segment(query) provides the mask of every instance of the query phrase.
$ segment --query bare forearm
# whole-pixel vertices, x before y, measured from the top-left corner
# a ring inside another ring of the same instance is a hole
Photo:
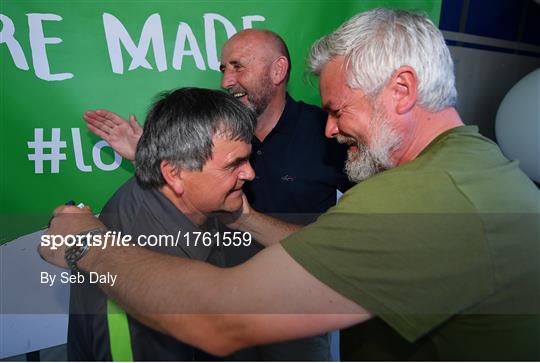
[[[131,315],[145,324],[177,339],[215,355],[227,355],[245,347],[310,335],[329,330],[326,324],[313,325],[314,317],[309,315],[293,315],[288,313],[281,307],[272,308],[272,304],[265,294],[262,298],[251,297],[243,287],[242,278],[250,276],[236,268],[222,269],[200,262],[172,256],[155,253],[145,249],[134,247],[113,247],[106,250],[90,249],[88,255],[79,261],[79,267],[85,271],[95,271],[101,274],[110,273],[118,277],[114,286],[104,284],[100,287]],[[286,328],[285,322],[290,322],[295,319],[303,319],[299,325],[312,331],[297,331]],[[270,313],[260,313],[267,309]],[[320,313],[315,318],[320,319]]]
[[[243,231],[248,232],[260,243],[265,246],[269,246],[279,242],[298,230],[302,228],[302,226],[284,222],[282,221],[252,210],[240,223],[239,229]]]
[[[309,336],[362,321],[370,317],[370,313],[354,302],[342,296],[315,278],[303,268],[278,244],[269,247],[241,265],[226,269],[213,266],[201,262],[153,252],[137,247],[117,247],[108,241],[107,248],[90,247],[88,253],[76,263],[82,270],[117,276],[114,285],[103,284],[102,288],[128,312],[146,324],[187,343],[217,355],[224,355],[244,347]],[[88,207],[80,208],[65,205],[56,207],[48,234],[65,236],[106,227],[94,217]],[[260,238],[269,232],[275,243],[299,228],[258,215],[252,215],[256,217],[247,222]],[[40,244],[39,250],[41,257],[58,266],[66,267],[65,246],[53,248],[48,244]]]
[[[236,347],[238,343],[231,342],[228,334],[222,334],[222,327],[226,323],[214,314],[220,311],[228,311],[211,294],[212,288],[221,274],[219,268],[196,261],[155,253],[138,247],[113,247],[106,250],[90,249],[88,255],[81,259],[78,265],[83,271],[94,271],[100,274],[109,273],[113,276],[117,276],[114,286],[102,283],[101,287],[106,293],[129,313],[151,327],[185,342],[216,354],[226,354],[225,347]],[[242,330],[242,324],[236,324],[236,330]],[[205,281],[205,285],[201,285],[200,281]],[[243,335],[238,332],[237,336]]]

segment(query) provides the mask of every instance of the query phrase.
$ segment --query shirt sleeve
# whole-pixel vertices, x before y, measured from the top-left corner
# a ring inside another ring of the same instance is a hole
[[[317,221],[284,240],[281,245],[295,260],[320,281],[384,320],[407,340],[414,341],[456,313],[474,304],[492,292],[490,265],[480,221],[465,210],[456,213],[456,199],[463,199],[459,192],[451,188],[443,197],[427,184],[408,181],[406,176],[401,176],[399,185],[392,178],[388,183],[366,182],[353,188],[345,194],[339,204],[320,217]],[[444,176],[437,176],[438,180],[434,185],[448,182]]]

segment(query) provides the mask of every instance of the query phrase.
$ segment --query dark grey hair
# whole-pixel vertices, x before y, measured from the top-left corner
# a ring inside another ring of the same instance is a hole
[[[422,14],[400,10],[378,8],[358,14],[340,26],[337,30],[315,42],[312,47],[308,62],[312,73],[319,75],[323,67],[336,56],[345,56],[348,86],[361,90],[371,97],[376,96],[400,66],[408,65],[414,69],[418,78],[418,103],[432,112],[436,112],[456,104],[457,96],[452,58],[441,33],[428,17]]]
[[[175,167],[191,170],[202,170],[204,163],[212,157],[213,137],[219,135],[231,140],[238,140],[250,143],[253,135],[256,119],[252,112],[239,101],[232,96],[220,91],[195,88],[182,88],[160,94],[147,115],[142,136],[138,144],[136,152],[136,177],[139,184],[145,188],[159,187],[165,184],[160,168],[161,161],[171,161]]]

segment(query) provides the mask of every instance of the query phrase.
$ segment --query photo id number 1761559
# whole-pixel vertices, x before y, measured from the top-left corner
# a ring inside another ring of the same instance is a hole
[[[242,246],[249,247],[252,242],[252,238],[250,232],[228,231],[211,233],[213,232],[200,232],[188,232],[183,235],[187,247],[191,246],[196,247],[201,245],[208,247],[213,245],[226,247],[233,246],[237,247]]]

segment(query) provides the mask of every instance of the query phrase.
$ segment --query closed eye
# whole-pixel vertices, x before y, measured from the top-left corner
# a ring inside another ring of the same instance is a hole
[[[232,61],[231,64],[232,65],[234,70],[237,71],[239,71],[243,69],[244,67],[240,62],[236,61]]]
[[[233,171],[237,168],[243,165],[248,162],[249,162],[249,156],[245,157],[236,159],[232,162],[227,165],[226,166],[225,168],[230,171]]]
[[[240,62],[236,61],[232,61],[228,63],[232,66],[232,69],[236,72],[242,71],[245,68]],[[226,70],[227,66],[223,64],[221,64],[219,68],[220,72],[224,73]]]
[[[332,117],[335,118],[339,118],[341,114],[341,110],[329,109],[324,110]]]

